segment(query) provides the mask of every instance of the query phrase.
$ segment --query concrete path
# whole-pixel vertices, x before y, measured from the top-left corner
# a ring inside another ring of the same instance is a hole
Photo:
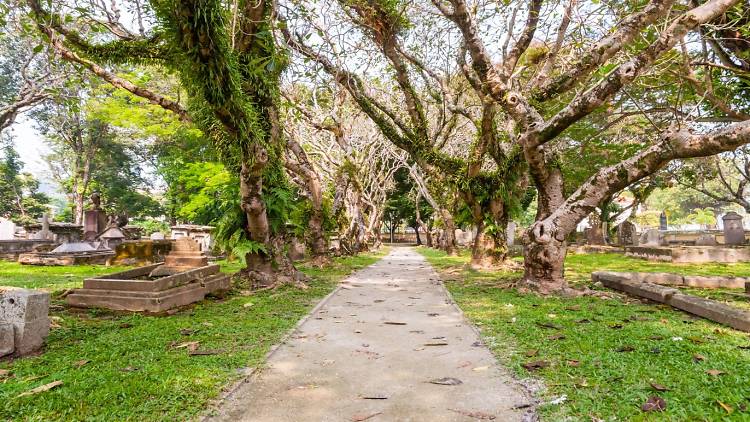
[[[451,303],[436,273],[414,249],[397,247],[381,261],[349,277],[334,294],[307,319],[291,337],[272,354],[266,368],[236,390],[224,402],[213,420],[238,421],[383,421],[461,421],[484,420],[509,421],[525,419],[522,407],[531,402],[524,392],[499,365],[456,306]]]

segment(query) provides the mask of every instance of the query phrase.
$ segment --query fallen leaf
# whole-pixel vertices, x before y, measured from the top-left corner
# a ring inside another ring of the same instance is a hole
[[[702,338],[694,336],[691,336],[686,338],[695,344],[701,344],[705,343],[705,340]]]
[[[11,370],[0,369],[0,378],[3,378],[9,376],[11,372],[9,371]]]
[[[567,362],[568,366],[575,367],[581,366],[580,365],[580,361],[576,360],[567,360]]]
[[[582,379],[575,383],[576,386],[579,387],[588,387],[589,385],[586,379]]]
[[[592,322],[588,319],[582,319],[577,321],[576,322],[576,323],[581,324],[589,323]]]
[[[57,387],[64,384],[62,381],[56,381],[49,383],[25,392],[18,395],[16,398],[32,395],[47,391]]]
[[[456,409],[447,409],[473,419],[480,420],[495,420],[496,416],[484,412],[478,411],[468,411]]]
[[[661,384],[651,382],[650,385],[654,390],[662,392],[671,390],[669,388]]]
[[[704,356],[700,354],[694,354],[693,357],[694,362],[698,362],[703,361],[706,359],[705,356]]]
[[[562,327],[559,326],[548,322],[537,322],[537,325],[541,327],[546,328],[560,330]]]
[[[427,346],[446,346],[449,344],[446,342],[429,342],[422,345]]]
[[[709,369],[711,370],[707,370],[706,373],[712,376],[717,377],[717,376],[725,374],[725,372],[717,369]]]
[[[185,328],[181,329],[180,330],[180,334],[184,336],[189,336],[195,333],[197,330]]]
[[[733,413],[733,411],[734,409],[730,406],[718,400],[717,399],[717,403],[729,414]]]
[[[615,350],[617,352],[631,352],[635,350],[636,349],[632,346],[628,345],[624,345]]]
[[[73,367],[80,368],[82,367],[91,361],[88,360],[80,360],[73,363]]]
[[[201,356],[214,355],[219,354],[223,352],[223,350],[216,349],[214,350],[204,349],[206,350],[190,350],[188,354],[190,356]]]
[[[579,305],[575,305],[567,307],[566,306],[565,310],[572,311],[579,311],[581,310],[581,306]]]
[[[472,371],[478,371],[476,372],[483,371],[484,371],[488,369],[490,367],[486,366],[480,366],[482,367],[478,367],[472,368]]]
[[[389,398],[388,396],[382,395],[369,395],[368,396],[364,396],[360,397],[363,399],[370,400],[385,400]]]
[[[458,385],[462,384],[462,381],[456,378],[449,377],[445,377],[443,378],[435,379],[428,381],[428,382],[432,384],[443,385]]]
[[[365,414],[356,414],[351,417],[351,421],[354,422],[361,422],[367,420],[376,416],[382,414],[382,412],[375,412],[377,413]]]
[[[651,396],[642,407],[642,412],[660,411],[664,411],[667,405],[665,400],[663,398],[656,396]]]
[[[197,350],[201,342],[197,341],[190,341],[192,342],[187,342],[179,344],[173,347],[176,349],[185,348],[190,352]]]
[[[124,329],[131,328],[132,326],[132,324],[128,323],[124,323],[120,324],[119,328]]]
[[[559,333],[554,335],[553,335],[547,338],[550,340],[561,340],[566,338],[564,334]]]
[[[540,369],[549,366],[549,362],[541,360],[538,361],[532,361],[521,364],[523,365],[521,366],[530,371]]]
[[[537,355],[538,355],[539,350],[537,349],[532,349],[527,351],[526,350],[525,356],[528,357],[533,357]]]
[[[656,341],[665,339],[663,338],[665,337],[656,335],[654,336],[649,337],[650,340],[654,340]]]
[[[623,325],[621,324],[615,324],[608,326],[612,329],[622,329],[623,327]]]
[[[408,324],[404,322],[392,321],[385,321],[384,324],[391,325],[406,325]]]

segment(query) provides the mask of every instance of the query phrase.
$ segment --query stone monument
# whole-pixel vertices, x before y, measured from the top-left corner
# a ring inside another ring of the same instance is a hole
[[[156,268],[150,273],[150,277],[155,277],[168,276],[192,269],[208,266],[208,258],[201,252],[199,243],[187,237],[183,237],[174,241],[172,249],[165,259],[164,264]]]
[[[589,217],[589,227],[585,231],[586,238],[587,244],[592,245],[604,245],[605,241],[604,236],[602,232],[602,224],[598,214],[592,213]]]
[[[660,230],[654,229],[649,229],[640,236],[639,243],[640,246],[649,247],[658,247],[662,245],[663,240],[663,236]]]
[[[617,231],[618,241],[621,246],[632,246],[637,244],[636,239],[636,229],[635,225],[631,222],[626,220],[617,226]]]
[[[42,229],[33,236],[34,240],[53,240],[54,238],[53,233],[49,229],[49,219],[48,215],[44,212],[42,219]]]
[[[108,220],[105,212],[101,208],[101,201],[99,193],[93,193],[91,196],[92,207],[93,208],[84,212],[84,240],[89,241],[96,240],[97,236],[107,228],[108,224]]]
[[[8,355],[23,356],[30,354],[40,349],[49,333],[50,323],[48,316],[50,296],[47,292],[10,287],[0,287],[0,357]]]
[[[745,234],[742,220],[742,216],[732,211],[730,211],[722,218],[724,227],[724,243],[727,245],[745,245]]]
[[[697,238],[695,242],[696,247],[697,246],[717,246],[718,244],[714,235],[709,233],[701,233]]]
[[[666,211],[662,211],[659,218],[660,222],[659,230],[665,231],[668,230],[668,223],[667,216],[665,212]]]
[[[506,233],[506,241],[507,247],[510,247],[514,246],[515,239],[516,223],[512,221],[510,221],[507,226]]]
[[[10,220],[2,217],[0,217],[0,240],[11,240],[15,239],[15,231],[16,227],[14,223]]]

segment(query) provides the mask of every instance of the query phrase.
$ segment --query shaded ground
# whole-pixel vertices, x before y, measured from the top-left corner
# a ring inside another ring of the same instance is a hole
[[[440,269],[446,285],[468,317],[479,327],[486,342],[498,358],[520,377],[534,377],[544,381],[547,389],[539,395],[546,403],[539,410],[544,420],[750,420],[750,339],[747,334],[687,314],[662,305],[645,304],[638,300],[615,294],[612,299],[542,297],[531,294],[520,294],[508,286],[522,275],[518,272],[483,272],[466,269],[469,256],[447,257],[440,251],[420,248],[419,252]],[[687,273],[748,275],[747,265],[676,265],[631,259],[616,255],[591,254],[567,257],[568,273],[576,283],[590,283],[590,270],[646,271],[650,270]],[[666,402],[666,410],[655,414],[642,412],[641,407],[651,396],[661,396]],[[529,370],[522,365],[540,361],[548,366]],[[658,391],[663,385],[668,391]]]
[[[53,300],[51,316],[55,325],[42,355],[13,361],[0,360],[0,420],[188,420],[203,411],[227,384],[244,376],[247,367],[262,364],[270,347],[275,344],[323,297],[333,290],[338,282],[352,271],[376,262],[380,255],[364,254],[359,256],[335,259],[333,265],[325,269],[301,268],[312,277],[311,289],[283,288],[247,296],[238,291],[224,299],[210,299],[170,316],[160,317],[133,315],[96,310],[73,311],[64,308],[60,300]],[[118,268],[99,266],[53,267],[24,267],[11,263],[3,263],[0,284],[29,285],[55,290],[80,286],[84,277],[116,271]],[[22,393],[55,381],[63,381],[62,385],[52,390],[19,398]],[[211,354],[191,356],[189,352],[193,349]],[[239,265],[222,263],[223,270],[231,270]]]
[[[467,421],[491,418],[504,421],[521,420],[524,411],[514,409],[529,404],[522,390],[502,369],[457,308],[450,301],[431,267],[412,248],[395,248],[386,258],[353,276],[295,332],[293,336],[272,355],[265,369],[233,393],[219,410],[214,420],[283,421],[343,421],[362,420],[379,421]]]

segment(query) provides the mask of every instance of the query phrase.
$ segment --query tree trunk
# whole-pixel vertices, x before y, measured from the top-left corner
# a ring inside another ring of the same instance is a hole
[[[490,234],[482,222],[481,223],[476,226],[477,232],[472,247],[472,255],[471,266],[477,268],[491,268],[505,263],[508,252],[505,229],[493,230]],[[507,227],[507,219],[503,219],[506,221],[497,221],[498,227]]]
[[[411,228],[415,229],[416,239],[417,246],[421,246],[422,244],[422,242],[419,233],[419,226],[415,224],[415,226]]]
[[[445,252],[449,255],[456,255],[455,230],[455,224],[454,219],[450,212],[446,209],[439,210],[443,220],[444,227],[442,247]]]
[[[554,293],[563,291],[567,288],[567,284],[564,278],[564,263],[566,252],[566,245],[564,241],[559,241],[555,239],[548,241],[542,242],[530,236],[530,238],[524,248],[524,274],[523,285],[526,287],[544,294]]]

